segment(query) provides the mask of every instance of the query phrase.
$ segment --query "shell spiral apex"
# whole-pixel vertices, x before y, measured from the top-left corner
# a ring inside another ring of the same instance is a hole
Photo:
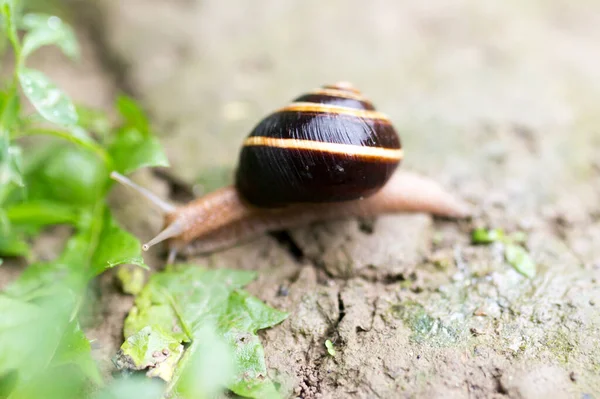
[[[402,159],[402,149],[399,137],[387,116],[375,110],[373,104],[348,82],[341,82],[309,91],[260,121],[243,143],[236,175],[236,187],[245,200],[257,207],[280,207],[290,204],[346,201],[370,196],[384,186],[396,169]]]

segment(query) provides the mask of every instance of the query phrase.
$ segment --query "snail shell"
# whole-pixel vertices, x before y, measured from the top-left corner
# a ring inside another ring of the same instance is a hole
[[[290,104],[276,111],[259,122],[243,143],[236,175],[236,187],[242,197],[251,204],[258,207],[280,207],[290,204],[347,201],[370,196],[384,186],[399,165],[403,154],[399,137],[387,116],[375,110],[373,104],[348,83],[343,82],[333,85],[328,85],[299,96]]]

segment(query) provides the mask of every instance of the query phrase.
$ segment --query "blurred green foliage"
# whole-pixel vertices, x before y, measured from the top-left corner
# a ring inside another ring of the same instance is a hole
[[[126,339],[118,358],[127,360],[121,368],[145,368],[150,361],[165,358],[150,374],[163,378],[163,382],[135,376],[117,379],[105,386],[80,323],[91,280],[108,269],[123,264],[146,267],[141,256],[139,241],[118,225],[106,203],[106,197],[111,187],[110,172],[130,173],[143,167],[168,166],[168,162],[144,112],[133,99],[121,95],[114,104],[121,117],[118,126],[113,127],[104,113],[75,104],[47,75],[26,65],[28,56],[43,46],[56,45],[69,59],[78,60],[80,52],[74,30],[58,16],[23,12],[23,4],[17,0],[0,0],[1,25],[3,49],[11,48],[14,55],[14,71],[0,86],[0,265],[3,257],[26,257],[29,264],[17,278],[0,292],[0,399],[59,398],[161,398],[165,393],[190,398],[212,397],[227,387],[239,395],[250,397],[278,397],[277,391],[267,376],[263,350],[256,332],[283,321],[287,315],[269,307],[240,288],[255,277],[252,273],[231,270],[209,271],[195,267],[179,267],[154,275],[143,290],[143,274],[132,272],[136,279],[126,279],[131,291],[139,294],[126,325]],[[59,224],[70,226],[72,232],[59,255],[53,260],[37,261],[30,244],[44,230]],[[32,104],[34,112],[27,115],[20,103],[25,98]],[[32,136],[27,147],[22,147],[23,139]],[[209,289],[197,290],[198,284]]]

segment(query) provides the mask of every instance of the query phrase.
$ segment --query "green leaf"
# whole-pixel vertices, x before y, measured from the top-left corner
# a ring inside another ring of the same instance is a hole
[[[522,246],[514,244],[506,244],[505,249],[505,257],[508,263],[512,265],[518,272],[527,277],[532,278],[536,275],[536,265],[531,258],[529,254]]]
[[[197,346],[201,342],[202,328],[208,325],[215,325],[217,337],[224,341],[233,355],[234,376],[227,381],[227,387],[238,395],[261,398],[278,396],[276,389],[267,375],[263,349],[256,331],[278,324],[286,318],[287,314],[271,308],[240,289],[254,278],[254,273],[227,269],[208,270],[194,266],[179,265],[167,271],[153,275],[148,283],[136,299],[135,305],[126,319],[124,332],[127,339],[120,352],[120,364],[122,368],[142,369],[148,366],[148,355],[167,347],[169,359],[161,362],[161,376],[180,375],[185,372],[175,358],[179,358],[179,352],[169,352],[176,345],[191,342],[191,346],[201,357],[203,349]]]
[[[124,174],[128,174],[142,167],[169,166],[168,160],[157,138],[146,134],[135,128],[125,128],[118,133],[109,147],[109,152],[113,159],[117,171]]]
[[[28,31],[24,38],[22,48],[22,56],[25,58],[38,48],[47,45],[56,45],[69,57],[74,60],[78,59],[80,55],[77,40],[73,29],[66,23],[56,16],[32,13],[24,16],[22,20],[22,24]]]
[[[93,396],[93,399],[129,399],[133,398],[138,399],[162,399],[163,397],[164,384],[155,379],[149,380],[141,376],[134,375],[113,380],[111,384]]]
[[[22,168],[22,157],[20,147],[11,144],[10,137],[14,127],[19,121],[20,103],[15,91],[11,91],[5,92],[0,92],[0,205],[11,190],[11,184],[23,187]]]
[[[17,298],[0,295],[0,312],[2,316],[0,320],[0,376],[14,370],[18,372],[19,384],[23,384],[45,372],[50,368],[74,365],[82,369],[84,373],[94,382],[99,383],[100,378],[94,362],[91,357],[91,350],[88,342],[83,335],[77,323],[69,321],[73,303],[71,296],[57,291],[55,294],[33,304]]]
[[[0,311],[2,315],[0,319],[0,376],[12,370],[18,370],[26,366],[28,357],[36,357],[43,358],[48,355],[48,349],[46,343],[54,329],[48,331],[48,334],[42,337],[37,337],[39,331],[36,326],[39,322],[41,326],[45,316],[39,307],[19,300],[0,295]],[[35,363],[32,368],[38,367]]]
[[[12,257],[27,256],[29,253],[29,246],[25,240],[13,233],[9,235],[0,234],[0,255],[7,257]]]
[[[177,380],[176,391],[178,395],[184,398],[214,398],[222,392],[234,375],[233,354],[230,347],[218,333],[215,326],[207,323],[199,328],[195,334],[195,341],[185,353],[187,357],[181,360],[181,365],[178,369],[181,374],[174,376]]]
[[[503,230],[499,229],[490,229],[478,228],[473,231],[471,237],[472,243],[477,244],[488,244],[499,241],[503,240],[505,236]]]
[[[17,65],[21,62],[20,53],[20,44],[18,40],[17,31],[16,21],[17,13],[17,0],[0,0],[0,11],[3,17],[2,22],[4,32],[9,39],[14,49],[16,57],[15,56]]]
[[[107,136],[111,129],[111,123],[105,112],[96,109],[81,105],[76,105],[76,109],[78,116],[78,125],[84,129],[93,132],[101,137]]]
[[[325,342],[325,346],[329,355],[333,357],[337,356],[336,355],[336,351],[334,346],[331,340],[327,339]]]
[[[61,125],[67,126],[76,124],[78,119],[75,107],[68,96],[53,83],[46,75],[39,71],[22,67],[18,72],[19,79],[24,93],[39,113],[48,121]]]
[[[5,129],[12,133],[11,130],[15,124],[16,125],[19,120],[20,104],[19,98],[17,95],[16,90],[12,90],[0,93],[0,128],[4,130]]]
[[[96,156],[90,152],[71,145],[65,145],[58,148],[43,162],[38,163],[36,168],[29,171],[27,182],[32,200],[52,200],[78,206],[93,204],[101,198],[108,178],[108,174],[105,164]]]
[[[0,195],[3,189],[6,189],[6,186],[12,183],[22,187],[24,184],[21,171],[22,169],[22,156],[20,147],[16,146],[3,146],[0,141]]]
[[[279,397],[272,381],[268,378],[266,364],[264,358],[264,350],[257,335],[257,331],[280,323],[286,318],[287,314],[269,307],[256,298],[243,291],[233,291],[230,296],[227,310],[219,319],[219,331],[224,334],[225,339],[233,350],[236,369],[236,374],[233,380],[228,386],[233,392],[244,397],[263,398]]]
[[[143,370],[149,367],[148,376],[161,378],[165,381],[170,381],[173,375],[177,363],[183,355],[184,348],[181,342],[173,337],[169,332],[147,326],[136,333],[127,338],[116,357],[116,364],[118,368],[126,368],[136,370]]]
[[[12,224],[25,224],[37,227],[56,224],[62,224],[66,223],[75,225],[79,220],[79,215],[78,208],[53,201],[36,200],[34,201],[19,203],[8,208],[6,212]]]
[[[91,347],[90,342],[86,337],[76,322],[72,322],[70,327],[66,329],[65,333],[62,337],[57,351],[53,361],[53,366],[74,365],[78,366],[86,377],[97,385],[102,385],[102,378],[98,368],[91,355]]]
[[[118,226],[107,207],[104,216],[104,220],[101,234],[99,235],[97,246],[92,258],[92,273],[96,275],[101,273],[105,270],[121,264],[134,264],[142,267],[147,268],[141,256],[141,249],[139,241],[133,236]]]
[[[130,97],[121,94],[117,99],[116,104],[117,109],[124,120],[124,126],[136,129],[144,135],[149,135],[150,131],[150,125],[145,113],[135,100]]]

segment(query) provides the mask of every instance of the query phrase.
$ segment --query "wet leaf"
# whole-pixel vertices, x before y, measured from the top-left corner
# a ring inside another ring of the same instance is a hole
[[[126,128],[118,133],[109,147],[109,152],[113,159],[115,164],[116,170],[124,174],[128,174],[143,167],[169,166],[168,160],[157,138],[144,134],[140,130],[133,128]]]
[[[331,340],[330,341],[329,339],[325,341],[325,346],[329,355],[333,357],[336,355],[336,351],[333,344]]]
[[[505,257],[508,263],[512,265],[518,272],[527,277],[532,278],[536,275],[536,265],[531,258],[529,254],[522,246],[514,244],[506,244],[505,249]]]
[[[148,283],[136,299],[135,306],[126,319],[124,333],[127,338],[135,337],[135,342],[141,344],[134,346],[129,344],[122,347],[122,359],[133,360],[133,365],[127,367],[128,362],[124,360],[120,363],[128,368],[143,368],[147,357],[147,343],[156,342],[163,346],[170,346],[190,342],[192,347],[199,342],[200,327],[215,324],[217,336],[225,342],[232,352],[235,368],[234,377],[228,380],[227,387],[236,394],[247,397],[277,397],[277,392],[272,382],[267,376],[263,350],[256,331],[278,324],[288,316],[284,313],[272,308],[240,289],[254,278],[254,273],[227,269],[208,270],[191,265],[180,265],[167,271],[153,275]],[[175,368],[172,374],[179,374],[179,364],[168,362]],[[162,377],[170,374],[161,370]],[[173,358],[179,356],[175,351]],[[159,349],[155,345],[151,349]]]
[[[75,107],[68,96],[51,81],[46,75],[39,71],[26,68],[20,68],[18,72],[19,79],[24,93],[39,113],[47,120],[54,123],[67,126],[76,124],[78,119]]]
[[[78,45],[75,34],[72,28],[58,17],[49,15],[32,13],[24,16],[22,20],[22,26],[29,31],[23,39],[22,52],[23,59],[39,48],[48,45],[56,45],[69,57],[74,60],[79,58],[80,54]]]
[[[505,236],[503,230],[499,229],[491,229],[479,228],[472,231],[471,239],[472,243],[477,244],[489,244],[495,242],[502,241]]]

